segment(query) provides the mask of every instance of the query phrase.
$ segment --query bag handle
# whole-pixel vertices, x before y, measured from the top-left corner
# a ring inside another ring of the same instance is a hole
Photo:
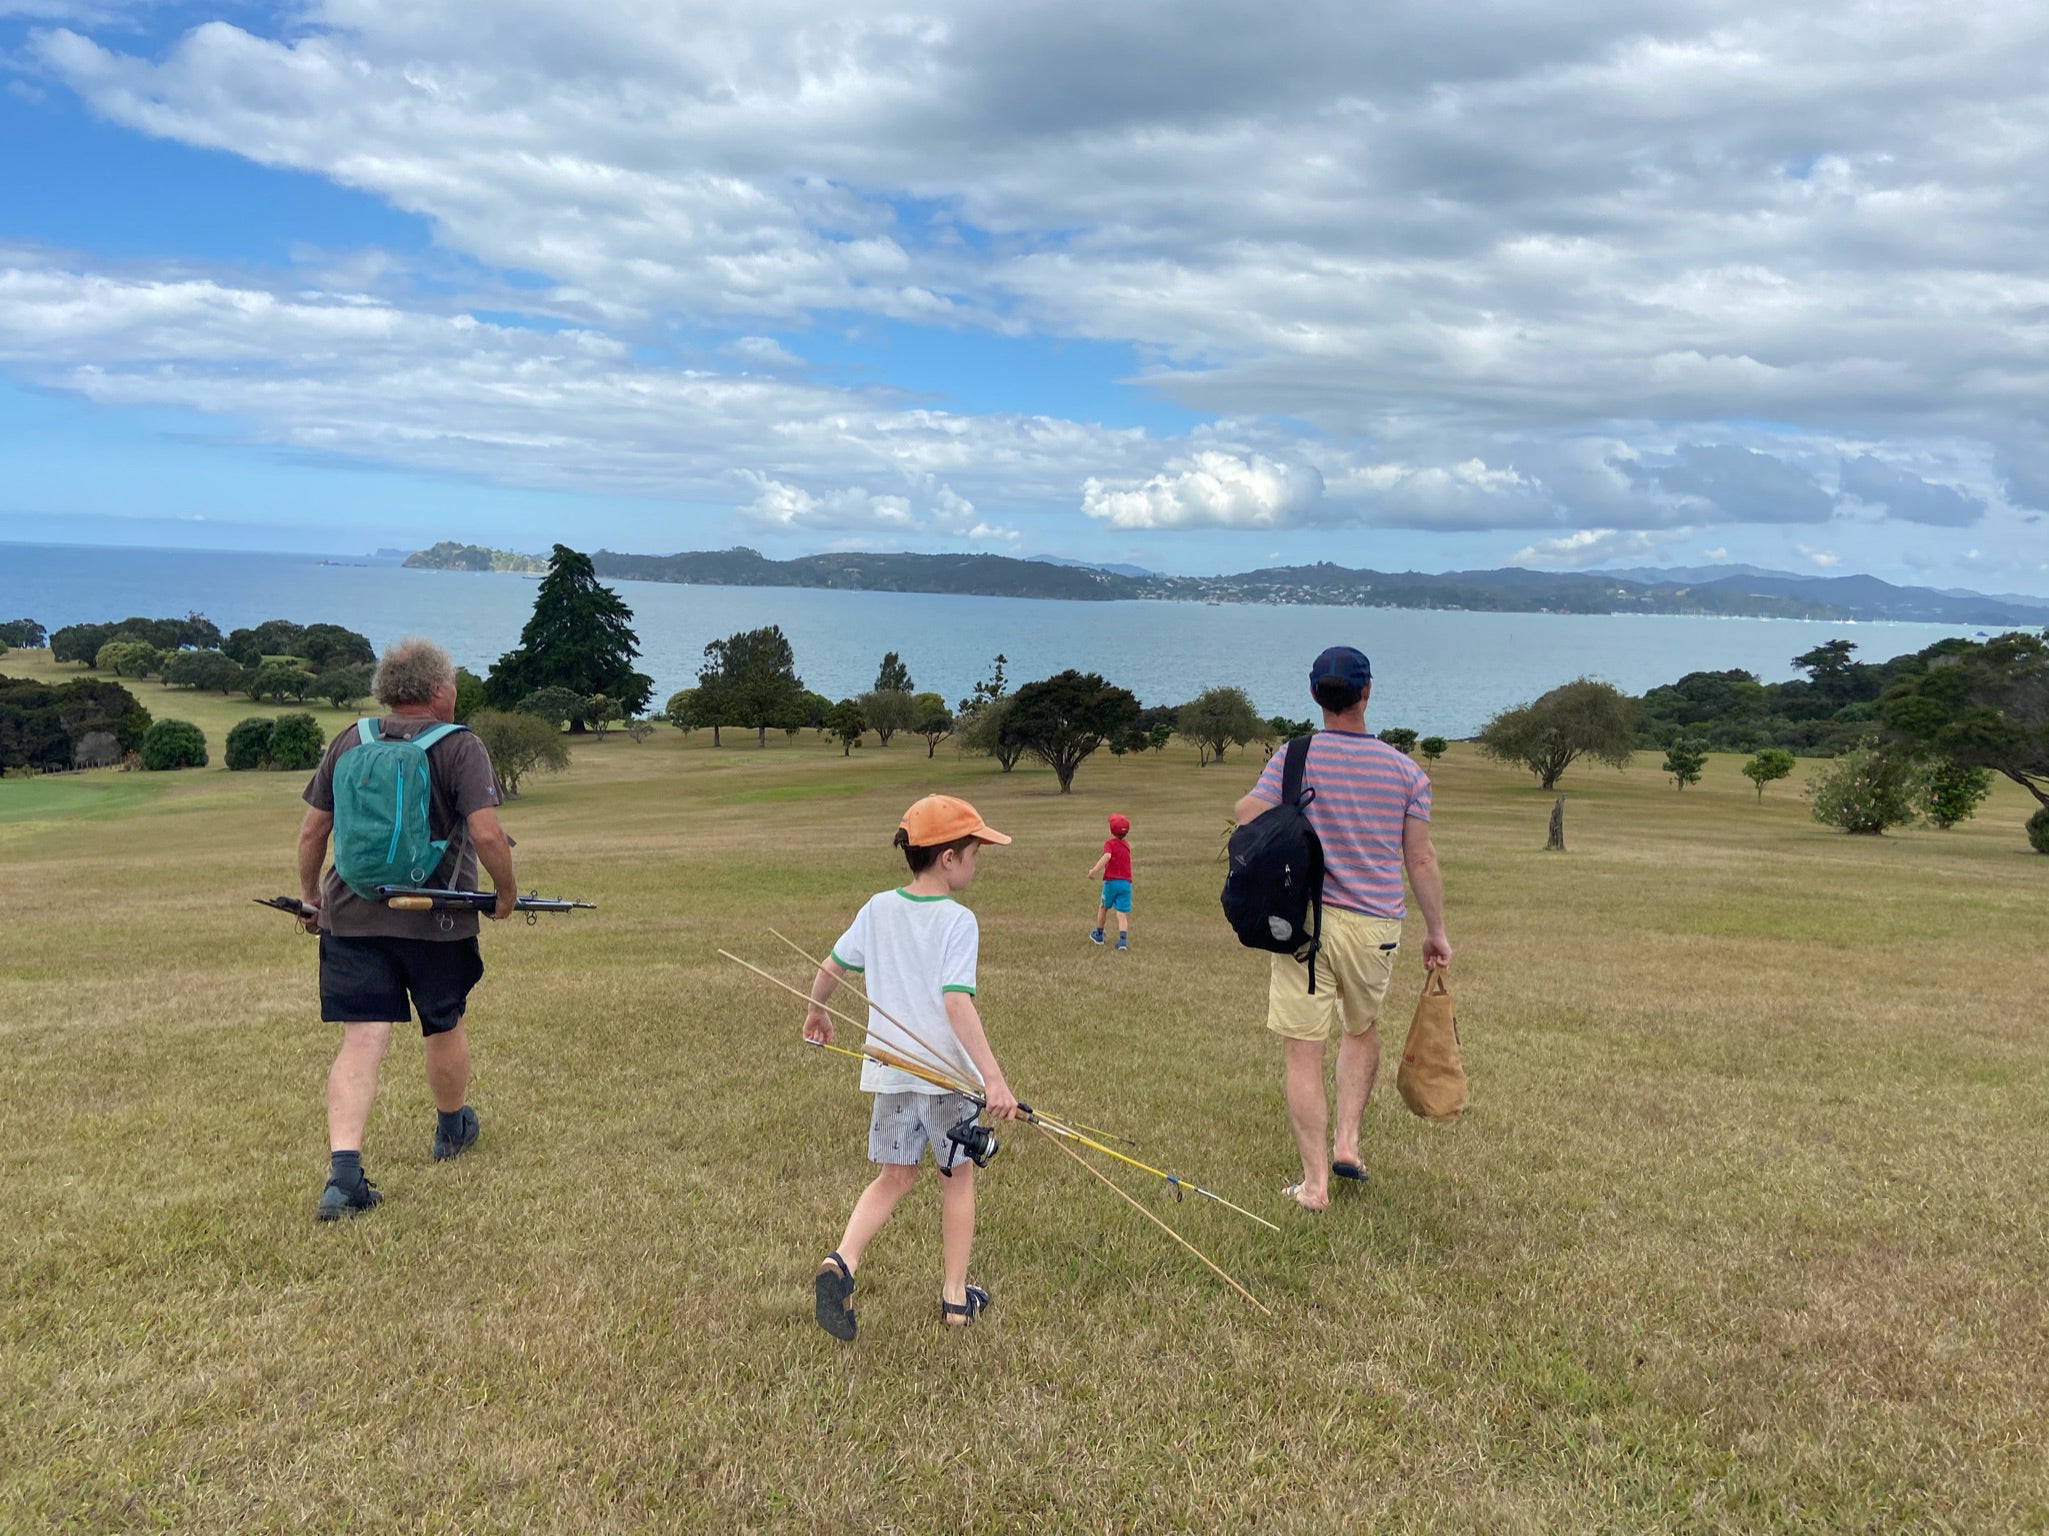
[[[1427,997],[1440,997],[1449,998],[1451,995],[1448,983],[1448,966],[1442,966],[1427,969],[1423,995]]]

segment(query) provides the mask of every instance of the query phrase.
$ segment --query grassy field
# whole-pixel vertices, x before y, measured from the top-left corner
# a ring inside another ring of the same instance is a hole
[[[1235,947],[1216,912],[1219,830],[1257,758],[1198,769],[1191,752],[1089,761],[1066,798],[1046,774],[895,747],[709,746],[662,734],[578,745],[575,767],[507,808],[524,885],[599,901],[598,913],[492,930],[472,1019],[483,1142],[458,1164],[435,1167],[416,1043],[395,1046],[365,1153],[387,1203],[339,1229],[310,1220],[325,1168],[321,1089],[335,1034],[316,1020],[313,944],[246,898],[289,890],[300,776],[106,773],[0,785],[0,1530],[133,1531],[2023,1531],[2049,1525],[2049,1241],[2037,1182],[2049,1159],[2047,860],[2027,852],[2010,786],[1960,830],[1852,840],[1808,821],[1794,780],[1757,800],[1729,757],[1680,795],[1653,768],[1569,774],[1568,854],[1541,853],[1549,796],[1456,748],[1435,777],[1473,1109],[1455,1128],[1413,1120],[1385,1081],[1367,1117],[1369,1183],[1312,1218],[1278,1195],[1293,1163],[1262,1008],[1264,960]],[[808,1278],[866,1177],[856,1068],[797,1045],[801,1009],[713,956],[724,945],[798,980],[767,927],[824,948],[864,896],[901,878],[889,838],[904,803],[935,786],[966,794],[1018,841],[982,861],[983,1007],[995,1047],[1025,1098],[1140,1137],[1146,1155],[1274,1217],[1279,1237],[1207,1204],[1155,1206],[1275,1310],[1268,1322],[1028,1130],[984,1175],[975,1275],[997,1301],[965,1337],[938,1328],[938,1203],[929,1186],[907,1202],[862,1269],[860,1342],[840,1347],[812,1325]],[[1134,817],[1138,906],[1130,956],[1090,947],[1088,869],[1112,808]],[[1397,970],[1395,1038],[1421,974],[1411,949]]]

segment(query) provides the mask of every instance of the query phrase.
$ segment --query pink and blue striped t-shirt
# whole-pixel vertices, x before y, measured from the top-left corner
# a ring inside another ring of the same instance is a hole
[[[1320,729],[1311,739],[1303,782],[1317,791],[1305,811],[1322,844],[1326,868],[1323,895],[1325,904],[1374,917],[1399,919],[1405,916],[1402,843],[1406,819],[1430,820],[1432,791],[1427,776],[1409,757],[1373,736]],[[1274,752],[1250,794],[1273,806],[1281,802],[1285,750]]]

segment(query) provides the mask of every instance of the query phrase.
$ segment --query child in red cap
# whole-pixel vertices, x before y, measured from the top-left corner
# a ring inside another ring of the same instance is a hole
[[[1130,823],[1127,817],[1113,813],[1107,818],[1111,837],[1104,843],[1102,857],[1092,866],[1088,878],[1102,881],[1098,918],[1090,933],[1091,941],[1098,945],[1103,944],[1109,914],[1115,912],[1119,931],[1115,947],[1119,951],[1127,950],[1131,896],[1132,861],[1128,838]]]

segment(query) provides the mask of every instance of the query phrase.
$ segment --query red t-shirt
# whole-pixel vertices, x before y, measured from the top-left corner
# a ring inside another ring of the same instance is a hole
[[[1106,880],[1130,881],[1132,877],[1132,863],[1130,847],[1126,839],[1113,837],[1104,842],[1103,848],[1108,860],[1104,876]]]

